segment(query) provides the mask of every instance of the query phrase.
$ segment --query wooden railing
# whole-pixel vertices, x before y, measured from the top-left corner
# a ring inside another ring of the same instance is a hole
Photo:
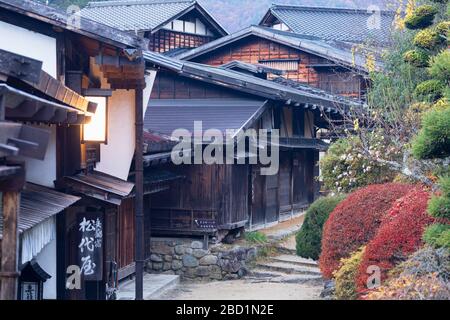
[[[171,208],[151,208],[151,226],[152,232],[161,233],[173,233],[190,235],[191,234],[211,234],[217,232],[217,210],[211,209],[193,209]]]

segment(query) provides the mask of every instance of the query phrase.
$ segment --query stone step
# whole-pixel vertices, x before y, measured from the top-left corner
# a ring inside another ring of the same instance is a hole
[[[266,270],[282,272],[288,274],[297,274],[316,275],[321,276],[320,270],[316,267],[296,265],[291,263],[280,262],[274,261],[267,262],[262,262],[257,264],[258,269],[264,269]]]
[[[180,282],[180,276],[176,275],[145,274],[144,277],[143,287],[144,291],[144,300],[149,300],[156,299],[162,294],[168,290],[175,288]],[[119,285],[119,290],[117,296],[117,300],[135,300],[135,280],[129,280]]]
[[[279,253],[287,255],[294,255],[295,257],[296,253],[296,250],[294,249],[289,248],[282,246],[277,246],[276,249]]]
[[[273,261],[286,263],[303,266],[312,267],[318,267],[318,263],[312,259],[308,259],[304,258],[294,255],[280,255],[272,258]]]
[[[323,280],[320,275],[298,274],[288,274],[280,272],[274,271],[270,271],[263,269],[253,269],[250,275],[250,279],[254,282],[260,282],[283,283],[293,283],[322,282]]]

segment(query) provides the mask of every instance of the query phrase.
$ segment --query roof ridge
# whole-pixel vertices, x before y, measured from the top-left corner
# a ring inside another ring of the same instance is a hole
[[[371,14],[370,10],[369,12],[370,7],[365,8],[359,7],[337,7],[315,6],[293,5],[273,4],[272,5],[269,10],[276,9],[296,9],[323,11],[334,11],[341,12],[360,13]],[[380,13],[388,15],[392,15],[395,14],[395,11],[389,10],[383,9],[385,10],[380,10]]]
[[[108,1],[92,1],[87,4],[85,8],[92,8],[101,7],[116,6],[139,5],[163,4],[174,3],[190,3],[194,4],[198,1],[196,0],[112,0]]]

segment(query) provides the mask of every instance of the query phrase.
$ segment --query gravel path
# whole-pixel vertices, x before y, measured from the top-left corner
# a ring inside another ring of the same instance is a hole
[[[187,284],[189,283],[183,283],[177,288],[168,292],[157,299],[170,300],[260,300],[313,300],[318,299],[323,285],[313,285],[282,283],[276,283],[264,282],[260,283],[247,280],[237,280],[233,281]]]

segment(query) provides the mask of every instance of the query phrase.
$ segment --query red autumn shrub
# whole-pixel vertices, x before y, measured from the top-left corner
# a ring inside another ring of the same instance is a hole
[[[407,259],[409,255],[418,250],[423,244],[422,236],[425,228],[435,221],[427,212],[427,204],[430,197],[429,193],[421,188],[417,188],[395,203],[388,214],[384,218],[374,238],[368,243],[359,268],[357,279],[357,283],[358,291],[363,292],[368,288],[366,284],[368,277],[367,271],[369,266],[379,266],[381,273],[381,281],[385,280],[387,276],[387,272],[399,263]]]
[[[325,277],[331,278],[334,271],[338,269],[342,258],[348,258],[352,252],[354,252],[373,238],[381,222],[381,218],[388,212],[394,202],[398,199],[404,196],[413,189],[413,185],[393,183],[378,185],[372,185],[358,190],[352,193],[333,210],[324,226],[322,238],[322,252],[319,261],[320,269]]]

